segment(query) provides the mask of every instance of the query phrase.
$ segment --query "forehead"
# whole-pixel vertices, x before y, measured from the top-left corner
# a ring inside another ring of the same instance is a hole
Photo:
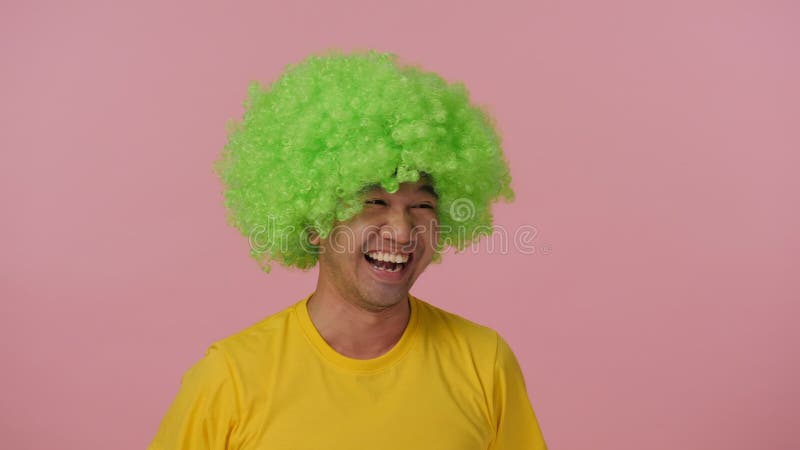
[[[393,193],[388,193],[378,184],[367,185],[362,191],[364,194],[397,196],[402,195],[419,195],[430,196],[434,198],[438,198],[438,195],[430,182],[425,180],[421,180],[417,182],[411,182],[401,183],[398,190]]]

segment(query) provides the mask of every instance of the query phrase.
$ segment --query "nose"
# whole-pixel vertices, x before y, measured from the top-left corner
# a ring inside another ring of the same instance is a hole
[[[411,240],[412,230],[414,226],[413,217],[407,211],[394,209],[387,213],[386,220],[380,231],[381,238],[392,241],[401,246],[408,244]]]

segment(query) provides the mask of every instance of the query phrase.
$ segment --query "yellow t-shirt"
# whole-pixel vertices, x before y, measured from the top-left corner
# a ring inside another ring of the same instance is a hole
[[[309,296],[294,305],[212,345],[203,357],[183,375],[181,387],[148,450],[208,449],[271,450],[541,450],[547,449],[526,391],[521,369],[509,346],[495,331],[440,309],[410,295],[410,320],[399,342],[389,351],[375,359],[361,360],[343,356],[330,347],[314,327],[306,307]]]

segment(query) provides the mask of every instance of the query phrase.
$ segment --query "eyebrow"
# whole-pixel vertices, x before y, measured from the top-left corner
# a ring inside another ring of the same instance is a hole
[[[438,199],[438,195],[433,187],[433,186],[426,184],[423,185],[418,188],[418,192],[426,192],[430,194],[437,199]]]
[[[374,190],[382,189],[380,184],[378,183],[372,183],[374,184],[369,184],[362,187],[358,192],[362,195],[368,194],[370,192]]]
[[[429,194],[438,200],[439,197],[433,186],[429,184],[423,184],[418,188],[417,192],[424,192]],[[364,195],[373,190],[383,189],[379,183],[374,183],[365,186],[358,192],[362,195]]]

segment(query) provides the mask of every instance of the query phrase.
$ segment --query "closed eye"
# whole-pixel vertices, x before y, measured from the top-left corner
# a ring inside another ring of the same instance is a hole
[[[435,209],[435,207],[433,205],[425,203],[426,204],[419,204],[415,206],[418,208],[424,208],[431,209]]]

